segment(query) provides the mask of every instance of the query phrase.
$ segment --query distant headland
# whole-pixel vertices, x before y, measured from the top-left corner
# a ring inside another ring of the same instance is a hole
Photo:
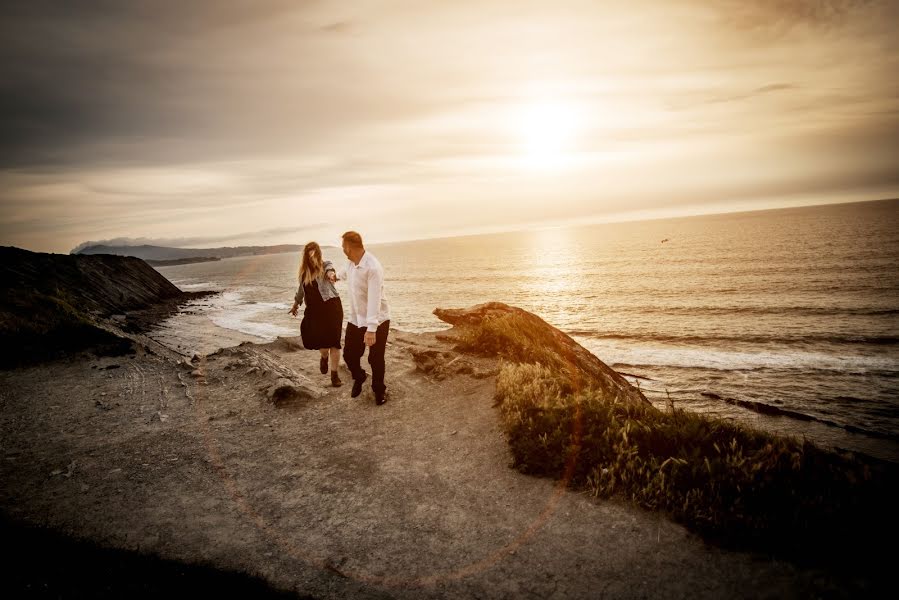
[[[179,248],[153,245],[117,246],[99,244],[88,246],[72,251],[71,254],[88,255],[105,254],[136,257],[148,261],[179,261],[187,259],[215,260],[243,256],[275,254],[301,251],[304,246],[287,244],[268,246],[249,246],[206,248]],[[165,266],[158,263],[150,262],[153,266]],[[185,264],[170,262],[166,264]],[[198,260],[192,260],[189,262],[201,262]]]
[[[222,259],[218,257],[190,257],[186,258],[183,258],[167,260],[160,260],[146,259],[145,262],[154,267],[173,266],[196,263],[220,261]]]

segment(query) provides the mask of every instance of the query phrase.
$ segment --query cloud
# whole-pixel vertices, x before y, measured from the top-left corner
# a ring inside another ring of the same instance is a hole
[[[737,102],[754,98],[775,92],[797,89],[797,85],[786,83],[777,83],[762,86],[750,91],[721,97],[714,97],[707,100],[708,103],[718,103]]]
[[[20,2],[4,7],[0,25],[0,152],[0,166],[138,164],[224,159],[290,148],[305,151],[338,136],[340,117],[350,127],[360,119],[346,111],[363,95],[347,79],[353,60],[318,50],[321,43],[349,25],[335,21],[315,3],[267,0],[252,2],[225,1],[124,3],[95,0],[60,6],[55,2]]]
[[[131,238],[123,237],[101,240],[87,241],[79,244],[70,251],[71,255],[87,247],[96,245],[119,246],[138,246],[145,245],[186,248],[208,245],[221,244],[232,241],[277,236],[315,230],[328,226],[328,223],[316,223],[295,227],[285,227],[215,236],[206,236],[175,238]]]
[[[320,30],[325,32],[337,34],[343,34],[351,32],[353,27],[352,23],[348,21],[340,21],[338,22],[330,23],[321,27]]]
[[[516,0],[381,3],[278,0],[222,0],[131,2],[100,0],[66,3],[37,0],[5,3],[0,14],[0,234],[7,243],[67,249],[82,239],[117,238],[196,245],[260,236],[297,214],[317,223],[350,214],[373,227],[437,230],[463,208],[497,202],[497,214],[513,214],[523,194],[532,198],[534,215],[554,210],[563,191],[548,185],[532,193],[530,174],[519,166],[529,124],[506,125],[510,114],[542,99],[583,106],[584,122],[572,147],[578,165],[597,158],[595,178],[570,178],[571,211],[594,210],[586,199],[617,185],[634,204],[639,189],[647,205],[693,194],[716,178],[774,192],[820,181],[840,187],[835,172],[852,185],[890,183],[889,168],[895,166],[899,93],[897,38],[890,31],[899,3],[884,0],[816,2],[809,0],[683,0],[637,0],[628,6],[582,0],[523,4]],[[237,230],[253,233],[197,238],[193,233]],[[693,177],[686,192],[670,180]]]
[[[709,4],[719,10],[725,21],[738,29],[759,32],[766,31],[771,33],[784,34],[798,26],[821,27],[830,27],[843,24],[855,14],[889,2],[889,0],[758,0],[747,2],[739,0],[719,0]]]

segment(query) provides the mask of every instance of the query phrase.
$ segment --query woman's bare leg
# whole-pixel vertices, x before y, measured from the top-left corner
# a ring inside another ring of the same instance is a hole
[[[335,387],[339,387],[343,384],[339,377],[338,371],[340,356],[340,348],[330,348],[330,371],[332,386]]]
[[[340,348],[330,348],[330,371],[334,372],[338,371],[340,359]]]

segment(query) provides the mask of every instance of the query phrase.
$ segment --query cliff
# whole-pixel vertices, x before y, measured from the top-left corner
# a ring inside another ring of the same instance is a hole
[[[85,256],[35,253],[11,247],[2,247],[0,252],[0,361],[2,365],[16,364],[53,357],[63,352],[95,345],[130,346],[130,342],[124,341],[116,330],[138,332],[185,301],[198,295],[184,293],[141,259],[106,255]]]

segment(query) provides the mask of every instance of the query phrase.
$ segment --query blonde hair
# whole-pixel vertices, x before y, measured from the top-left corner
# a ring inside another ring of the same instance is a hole
[[[318,243],[314,242],[308,242],[304,248],[302,255],[298,276],[299,281],[305,286],[320,277],[323,273],[323,262],[321,249]]]

